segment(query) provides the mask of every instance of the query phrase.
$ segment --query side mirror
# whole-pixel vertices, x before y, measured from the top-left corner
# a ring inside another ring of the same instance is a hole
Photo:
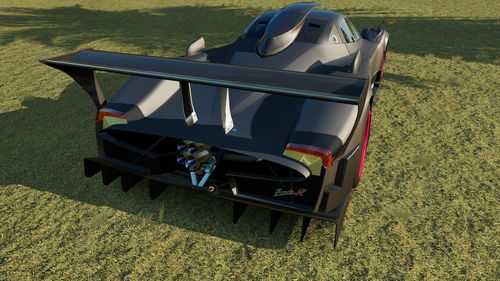
[[[393,24],[397,22],[397,19],[387,18],[380,22],[380,23],[377,28],[373,27],[368,27],[363,29],[361,33],[362,38],[371,41],[377,41],[379,36],[381,35],[383,30],[381,28],[382,25],[387,24]]]
[[[362,30],[361,35],[362,38],[371,41],[377,41],[377,39],[382,33],[382,29],[378,28],[371,27],[367,27]]]

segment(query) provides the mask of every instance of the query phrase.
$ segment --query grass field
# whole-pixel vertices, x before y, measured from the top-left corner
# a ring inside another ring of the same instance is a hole
[[[203,35],[209,48],[232,42],[257,15],[266,10],[280,7],[292,1],[128,1],[86,1],[79,5],[72,1],[0,1],[0,280],[499,280],[499,128],[499,90],[500,4],[496,1],[440,0],[408,1],[323,1],[323,7],[345,13],[359,27],[376,25],[387,16],[399,21],[387,27],[391,35],[385,80],[373,110],[372,134],[363,180],[353,194],[338,247],[333,249],[334,224],[314,219],[303,243],[299,243],[300,219],[285,214],[273,235],[268,234],[268,211],[250,207],[235,226],[231,222],[231,203],[174,188],[166,191],[155,201],[149,200],[145,183],[126,193],[122,193],[118,181],[105,188],[98,177],[83,177],[82,158],[96,156],[93,121],[95,108],[83,92],[69,77],[37,62],[39,58],[84,47],[139,54],[166,56],[182,55],[186,44]],[[100,84],[108,97],[121,86],[126,77],[99,73]]]

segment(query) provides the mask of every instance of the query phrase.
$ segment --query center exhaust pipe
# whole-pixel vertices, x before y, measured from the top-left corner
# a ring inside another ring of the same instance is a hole
[[[211,146],[204,144],[200,143],[196,143],[188,140],[184,140],[177,143],[177,149],[180,153],[177,155],[176,160],[177,163],[185,166],[189,170],[191,178],[192,185],[198,186],[202,187],[206,182],[211,173],[215,167],[215,157],[211,156],[208,150]],[[197,174],[204,174],[202,181],[198,184]]]

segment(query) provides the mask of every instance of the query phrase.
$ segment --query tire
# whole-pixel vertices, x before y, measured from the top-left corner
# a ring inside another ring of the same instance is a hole
[[[382,62],[380,66],[379,70],[376,74],[375,83],[377,87],[379,87],[381,86],[381,82],[383,77],[385,73],[385,65],[387,54],[387,48],[386,48],[383,53],[383,57]]]

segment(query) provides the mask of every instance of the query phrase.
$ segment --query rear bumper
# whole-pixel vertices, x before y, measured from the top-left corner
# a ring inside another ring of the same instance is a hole
[[[349,201],[349,196],[345,197],[338,207],[330,212],[326,212],[316,211],[310,206],[293,203],[289,203],[271,198],[248,193],[239,190],[236,182],[230,176],[225,182],[209,179],[204,188],[190,184],[189,174],[177,171],[158,174],[152,174],[149,168],[105,156],[97,158],[84,158],[85,175],[90,178],[101,171],[104,184],[108,184],[116,179],[120,178],[123,190],[126,191],[142,179],[149,180],[150,195],[152,199],[156,198],[162,191],[169,187],[178,187],[216,197],[222,198],[236,202],[265,208],[276,211],[284,212],[305,217],[316,218],[324,220],[335,221],[337,225],[342,220]],[[217,188],[214,190],[209,189],[210,185]]]

